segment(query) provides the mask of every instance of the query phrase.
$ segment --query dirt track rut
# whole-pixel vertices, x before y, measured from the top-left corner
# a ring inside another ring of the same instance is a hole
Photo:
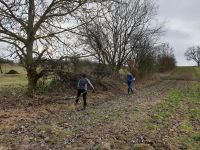
[[[59,146],[62,149],[96,149],[94,148],[107,149],[111,148],[116,149],[130,149],[134,145],[137,140],[142,140],[141,136],[138,138],[139,134],[142,132],[141,125],[149,116],[151,112],[153,107],[161,101],[172,90],[176,89],[180,89],[186,87],[189,83],[185,81],[159,81],[145,87],[137,89],[134,95],[124,95],[108,101],[95,104],[84,111],[74,111],[66,113],[67,112],[62,112],[58,115],[61,118],[60,123],[67,122],[72,129],[74,133],[66,139],[64,143]],[[53,123],[57,119],[51,118]]]
[[[166,80],[155,82],[147,86],[136,88],[137,89],[133,95],[129,95],[125,94],[106,101],[96,102],[96,101],[85,110],[83,111],[78,111],[77,108],[72,108],[71,111],[63,109],[57,110],[47,110],[49,114],[42,114],[38,119],[33,122],[29,122],[27,125],[22,127],[20,123],[17,123],[19,127],[9,133],[1,133],[11,137],[17,137],[21,140],[15,142],[13,145],[14,149],[43,149],[41,150],[50,149],[75,149],[73,150],[82,149],[132,149],[134,144],[140,141],[145,140],[141,134],[143,130],[141,126],[149,116],[154,106],[163,100],[170,91],[176,89],[181,89],[187,87],[189,83],[188,81],[179,81]]]

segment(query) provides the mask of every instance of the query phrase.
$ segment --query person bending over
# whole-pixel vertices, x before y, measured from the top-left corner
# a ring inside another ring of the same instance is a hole
[[[83,109],[85,109],[87,105],[87,94],[88,86],[90,86],[93,90],[94,93],[95,91],[94,86],[92,84],[88,78],[87,80],[86,74],[82,74],[81,77],[78,82],[77,89],[77,96],[75,101],[75,105],[78,103],[79,99],[79,98],[81,95],[82,93],[83,99]]]

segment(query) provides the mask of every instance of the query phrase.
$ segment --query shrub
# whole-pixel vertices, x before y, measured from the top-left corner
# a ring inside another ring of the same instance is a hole
[[[18,72],[14,70],[10,70],[10,71],[5,74],[20,74]]]

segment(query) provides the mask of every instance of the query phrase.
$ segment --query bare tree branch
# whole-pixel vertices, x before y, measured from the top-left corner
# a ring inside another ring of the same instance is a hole
[[[200,66],[200,46],[192,46],[194,47],[189,47],[185,53],[185,58],[186,56],[187,60],[193,60],[198,64],[196,65]]]
[[[154,36],[159,32],[159,28],[154,28],[150,26],[152,18],[153,18],[155,9],[155,5],[150,1],[144,0],[146,1],[138,0],[128,0],[124,1],[120,0],[117,3],[115,2],[106,3],[105,6],[107,9],[100,13],[99,17],[94,20],[81,28],[81,34],[80,38],[82,44],[88,47],[86,50],[89,53],[96,53],[96,57],[99,62],[112,65],[115,70],[119,70],[126,62],[132,53],[137,53],[136,49],[142,50],[145,46],[145,50],[148,51],[148,47],[150,50],[150,43],[146,39],[150,40]],[[81,20],[87,20],[91,17],[87,16]]]

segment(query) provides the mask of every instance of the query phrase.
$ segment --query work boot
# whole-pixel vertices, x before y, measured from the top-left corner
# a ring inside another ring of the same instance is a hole
[[[76,99],[74,105],[76,106],[78,103],[79,99]]]
[[[133,90],[131,88],[131,93],[134,94]]]
[[[84,105],[83,108],[83,110],[85,110],[87,105]]]

